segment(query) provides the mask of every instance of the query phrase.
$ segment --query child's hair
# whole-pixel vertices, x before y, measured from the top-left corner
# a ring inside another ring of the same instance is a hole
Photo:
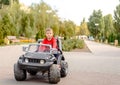
[[[50,31],[54,32],[53,31],[53,29],[49,28],[46,28],[45,32]]]

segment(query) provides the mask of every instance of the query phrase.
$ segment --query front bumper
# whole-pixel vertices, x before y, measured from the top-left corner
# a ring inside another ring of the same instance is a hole
[[[20,69],[30,70],[39,71],[47,71],[53,63],[54,62],[47,62],[44,64],[37,63],[33,63],[27,62],[29,63],[23,62],[18,61],[18,66],[19,64]]]

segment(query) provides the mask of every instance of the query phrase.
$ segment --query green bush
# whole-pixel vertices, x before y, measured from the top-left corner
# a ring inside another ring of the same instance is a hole
[[[0,39],[0,45],[3,45],[4,44],[4,40],[2,39]]]
[[[118,43],[120,47],[120,32],[117,37]]]
[[[76,39],[66,39],[68,40],[63,40],[62,45],[63,52],[64,51],[71,51],[73,49],[77,48],[81,49],[84,48],[85,44],[84,45],[84,40]]]
[[[84,48],[85,45],[83,40],[77,40],[75,46],[75,48],[79,48],[80,49]]]

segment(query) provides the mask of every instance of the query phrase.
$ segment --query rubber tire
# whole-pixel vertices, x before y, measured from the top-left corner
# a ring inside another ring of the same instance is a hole
[[[56,84],[60,81],[60,71],[59,67],[55,64],[53,64],[50,68],[48,73],[49,83]]]
[[[68,73],[68,63],[62,60],[61,63],[61,72],[60,70],[61,74],[61,77],[66,77]]]
[[[26,71],[25,70],[21,70],[18,66],[18,64],[14,64],[14,76],[17,81],[24,81],[26,78]]]

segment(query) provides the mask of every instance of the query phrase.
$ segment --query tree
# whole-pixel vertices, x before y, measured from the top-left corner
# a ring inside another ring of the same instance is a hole
[[[35,22],[35,26],[37,30],[36,39],[39,38],[43,38],[45,34],[45,32],[44,34],[45,28],[49,27],[53,28],[55,35],[57,35],[59,31],[59,27],[58,29],[59,26],[58,17],[54,15],[57,15],[55,10],[52,9],[49,5],[42,1],[41,0],[40,4],[34,4],[31,6],[32,12],[34,16]]]
[[[21,20],[23,13],[22,9],[21,11],[20,9],[20,5],[18,3],[14,2],[8,9],[8,11],[7,11],[9,15],[10,19],[10,21],[13,25],[13,27],[16,31],[15,32],[15,36],[19,37],[20,35],[19,30],[20,32],[21,26]],[[12,27],[11,28],[12,30]]]
[[[57,17],[57,12],[54,8],[54,11],[49,5],[42,1],[38,4],[34,4],[29,7],[26,8],[28,9],[27,11],[21,8],[22,7],[26,7],[24,6],[19,4],[19,0],[11,0],[9,5],[6,6],[1,9],[0,10],[0,44],[3,43],[4,38],[9,35],[13,35],[18,37],[23,36],[29,38],[30,38],[36,35],[36,40],[40,38],[43,38],[45,35],[44,30],[45,32],[45,28],[49,27],[53,28],[56,37],[56,35],[58,35],[69,38],[73,36],[75,33],[75,27],[76,27],[73,21],[67,20],[65,22],[61,22],[58,16]],[[3,5],[2,1],[0,1],[0,5],[1,4]],[[5,2],[7,1],[9,0],[5,0]]]
[[[54,32],[54,35],[57,36],[59,35],[59,25],[60,27],[59,23],[59,19],[57,15],[53,15],[53,17],[51,23],[52,21],[51,25],[53,26],[51,26]]]
[[[80,35],[87,35],[88,37],[89,33],[89,32],[87,24],[85,21],[85,20],[84,18],[80,25]]]
[[[111,40],[112,36],[113,38],[115,34],[115,30],[113,24],[113,19],[111,14],[109,14],[105,16],[104,17],[105,28],[102,30],[102,33],[105,39],[106,39],[110,38],[110,41],[114,41],[115,40]]]
[[[116,8],[116,10],[114,12],[115,26],[117,31],[120,33],[120,22],[119,24],[120,20],[120,6],[119,4]]]
[[[28,13],[24,13],[24,11],[21,19],[20,22],[21,25],[19,26],[21,27],[19,31],[20,36],[27,37],[27,38],[31,38],[33,34],[34,35],[35,35],[34,31],[35,33],[34,24],[34,19],[32,15]]]
[[[66,35],[67,33],[66,37],[67,35],[70,39],[70,37],[74,36],[75,32],[75,26],[74,22],[73,22],[70,20],[66,21],[65,22]]]
[[[69,20],[68,21],[66,20],[64,21],[60,21],[59,34],[61,36],[65,38],[63,39],[68,39],[73,36],[75,36],[75,30],[76,26],[73,21]]]
[[[10,4],[10,0],[2,0],[2,3],[5,5],[9,5]]]
[[[3,27],[3,24],[0,20],[0,45],[4,43],[4,35],[3,37],[4,34],[3,33],[4,31],[2,27]]]
[[[60,21],[59,22],[59,36],[64,37],[66,35],[65,32],[65,26],[64,22]]]
[[[117,38],[120,44],[120,3],[117,7],[116,5],[116,8],[114,12],[114,25],[116,32]]]
[[[9,16],[6,14],[5,14],[2,19],[2,23],[3,23],[2,27],[3,31],[3,38],[4,38],[12,33],[9,32],[11,31],[10,28],[11,27],[10,24]]]
[[[101,35],[101,33],[100,33],[103,28],[104,28],[104,24],[102,16],[102,14],[101,10],[96,11],[95,9],[92,14],[89,18],[88,27],[91,34],[93,36],[97,39],[99,39]]]

